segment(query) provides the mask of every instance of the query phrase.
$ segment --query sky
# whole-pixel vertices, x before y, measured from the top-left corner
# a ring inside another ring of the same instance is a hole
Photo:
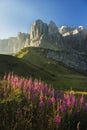
[[[72,26],[76,27],[81,25],[87,28],[87,0],[0,0],[0,39],[9,38],[7,37],[17,36],[18,32],[22,32],[29,33],[31,25],[32,25],[35,20],[40,19],[44,22],[47,23],[49,23],[51,20],[55,22],[58,27],[65,25],[68,26]]]

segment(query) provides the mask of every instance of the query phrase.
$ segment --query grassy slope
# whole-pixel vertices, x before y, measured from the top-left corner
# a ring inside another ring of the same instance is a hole
[[[53,87],[60,89],[64,89],[64,90],[68,89],[72,89],[71,88],[76,90],[80,90],[87,91],[87,76],[84,76],[78,72],[77,72],[74,70],[63,66],[62,64],[52,60],[48,58],[39,51],[37,49],[31,48],[27,48],[23,50],[21,50],[23,51],[19,53],[18,56],[21,59],[23,59],[23,61],[29,64],[31,64],[35,66],[37,66],[35,67],[39,69],[39,71],[43,70],[42,71],[48,74],[53,78],[50,79],[50,83],[54,86]],[[47,82],[48,80],[48,78],[46,77],[44,77]],[[42,77],[42,73],[40,76]]]
[[[16,74],[20,75],[18,76],[23,76],[27,77],[28,76],[29,77],[30,76],[34,78],[37,77],[38,79],[42,78],[40,79],[45,80],[46,77],[48,81],[51,79],[53,79],[53,77],[48,74],[49,73],[42,71],[44,70],[41,70],[37,67],[34,65],[33,65],[30,63],[29,62],[27,63],[24,61],[20,59],[19,59],[16,57],[11,56],[7,55],[0,55],[0,76],[3,76],[5,73],[6,71],[6,73],[13,72]]]

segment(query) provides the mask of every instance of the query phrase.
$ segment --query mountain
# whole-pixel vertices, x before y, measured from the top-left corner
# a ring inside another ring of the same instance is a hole
[[[16,53],[25,47],[28,46],[27,43],[27,42],[29,39],[29,34],[27,34],[19,32],[17,37],[11,37],[7,39],[0,40],[0,54],[15,54]]]
[[[61,26],[63,27],[58,28],[56,24],[52,21],[51,20],[49,24],[44,23],[42,20],[36,20],[32,25],[30,30],[30,34],[21,33],[18,33],[18,36],[14,38],[15,37],[11,38],[2,40],[0,40],[0,53],[7,54],[14,54],[21,50],[22,49],[26,47],[37,47],[45,49],[48,49],[48,51],[46,51],[46,56],[54,60],[59,61],[63,63],[69,67],[74,68],[81,71],[87,72],[87,35],[87,31],[83,26],[75,27]],[[43,52],[45,52],[44,50]]]
[[[56,25],[53,21],[49,21],[51,22],[48,24],[44,23],[40,20],[36,20],[32,26],[30,32],[30,46],[36,47],[40,47],[47,48],[55,50],[57,49],[61,49],[62,48],[63,40],[62,42],[62,37],[58,31],[58,29]]]

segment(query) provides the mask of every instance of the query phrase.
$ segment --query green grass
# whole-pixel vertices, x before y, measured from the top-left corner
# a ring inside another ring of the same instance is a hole
[[[37,68],[38,68],[39,73],[41,71],[42,71],[46,74],[50,75],[52,77],[49,79],[46,77],[42,76],[42,72],[40,76],[40,77],[44,77],[45,81],[49,83],[54,87],[55,87],[55,89],[63,90],[67,90],[68,88],[68,90],[73,89],[79,91],[77,90],[83,91],[87,91],[87,76],[86,76],[75,70],[67,67],[63,64],[59,62],[53,61],[53,60],[46,57],[43,52],[39,51],[39,49],[37,48],[27,48],[23,49],[20,53],[16,56],[20,58],[21,55],[21,59],[25,62],[29,64],[31,64]],[[36,76],[37,78],[37,75]]]
[[[35,78],[40,79],[42,79],[44,82],[46,78],[48,82],[49,80],[50,82],[50,78],[51,80],[55,78],[53,77],[49,74],[47,72],[43,72],[45,71],[39,69],[39,68],[32,64],[28,62],[23,61],[23,60],[13,56],[5,55],[0,55],[0,75],[1,77],[4,76],[5,72],[6,73],[12,72],[20,76],[28,77],[32,76],[31,77],[35,79]]]

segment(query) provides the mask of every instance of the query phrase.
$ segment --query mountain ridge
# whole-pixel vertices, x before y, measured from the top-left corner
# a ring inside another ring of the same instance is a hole
[[[62,26],[62,27],[58,29],[57,25],[52,21],[48,24],[43,22],[44,21],[37,19],[32,25],[30,30],[30,34],[27,34],[19,32],[17,37],[13,38],[10,38],[6,40],[0,40],[0,53],[11,54],[13,53],[14,54],[18,52],[22,49],[26,47],[36,47],[53,50],[53,51],[48,52],[47,56],[50,58],[52,58],[54,60],[63,62],[66,65],[72,67],[76,69],[80,69],[86,71],[87,71],[87,57],[86,59],[87,53],[87,30],[82,26],[77,27],[77,28],[65,26]],[[58,53],[59,52],[61,53]]]

